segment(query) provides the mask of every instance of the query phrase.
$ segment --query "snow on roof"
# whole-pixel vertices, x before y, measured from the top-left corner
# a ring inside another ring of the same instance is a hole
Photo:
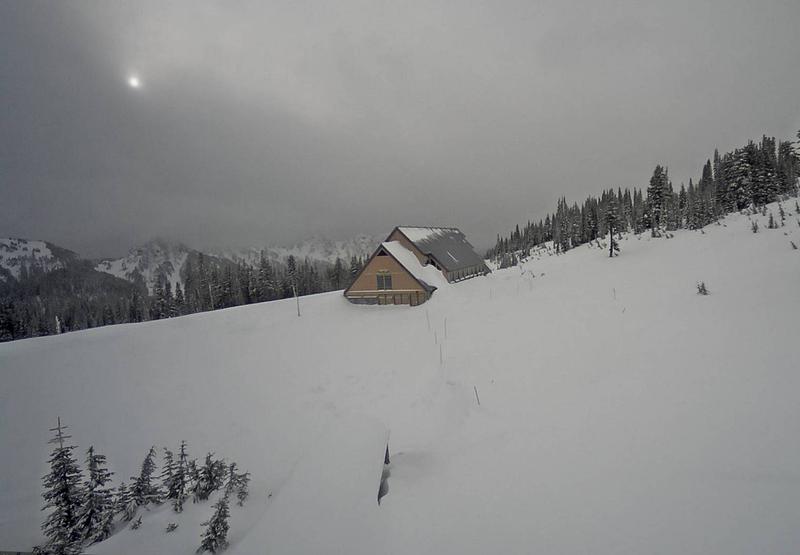
[[[451,228],[423,227],[399,227],[398,229],[411,241],[414,243],[431,241],[437,237],[454,230]]]
[[[453,271],[469,267],[480,266],[484,264],[482,257],[477,254],[462,232],[456,228],[410,227],[401,226],[396,228],[407,237],[423,253],[434,256],[439,264],[449,271]]]
[[[448,284],[442,273],[434,267],[429,265],[423,266],[420,262],[417,256],[403,246],[399,241],[383,242],[382,247],[386,249],[402,266],[418,280],[424,284],[436,288],[438,288]]]

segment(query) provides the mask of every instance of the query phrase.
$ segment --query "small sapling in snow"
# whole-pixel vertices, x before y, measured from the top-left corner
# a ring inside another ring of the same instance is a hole
[[[757,220],[751,220],[751,229],[753,233],[758,233],[759,228]]]
[[[168,533],[172,532],[178,528],[178,524],[174,523],[168,523],[167,528],[166,526],[165,532]]]
[[[131,523],[130,528],[133,530],[138,530],[140,527],[142,523],[142,518],[140,515],[138,518]]]
[[[707,288],[705,282],[701,281],[697,283],[697,293],[700,295],[709,295],[709,292]]]

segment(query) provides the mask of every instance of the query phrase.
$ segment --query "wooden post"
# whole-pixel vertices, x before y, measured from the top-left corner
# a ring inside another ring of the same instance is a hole
[[[480,401],[477,388],[476,386],[473,386],[478,406],[480,406]]]
[[[293,291],[296,301],[297,312],[297,316],[300,317],[301,315],[300,311],[299,296],[298,296],[296,287],[293,283],[292,287]]]

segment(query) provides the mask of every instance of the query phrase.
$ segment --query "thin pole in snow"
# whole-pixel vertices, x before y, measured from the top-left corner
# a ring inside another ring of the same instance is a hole
[[[447,319],[445,316],[444,321],[444,339],[447,340]]]
[[[440,365],[443,365],[443,355],[442,346],[440,343],[439,347],[440,361]]]
[[[437,333],[438,332],[434,331],[434,336],[435,344],[438,344],[438,340]]]
[[[296,300],[297,312],[297,316],[300,317],[301,315],[300,310],[299,297],[297,293],[296,285],[292,285],[293,292]]]
[[[427,308],[425,312],[426,313],[426,317],[428,329],[430,332],[431,327],[430,325],[430,321],[429,312]]]
[[[473,386],[477,402],[478,406],[480,406],[480,401],[477,388],[475,385]]]

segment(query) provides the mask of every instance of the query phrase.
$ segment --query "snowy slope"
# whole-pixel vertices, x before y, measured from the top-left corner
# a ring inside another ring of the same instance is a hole
[[[96,265],[95,269],[129,281],[135,281],[137,277],[141,277],[151,293],[159,276],[163,275],[171,284],[173,291],[178,283],[183,284],[180,271],[191,252],[189,248],[183,245],[160,239],[151,241],[140,247],[134,248],[124,258],[103,260]]]
[[[0,238],[0,281],[6,281],[10,277],[18,280],[23,269],[29,270],[36,268],[45,271],[49,271],[63,267],[76,256],[74,253],[50,244],[44,241],[15,238]]]
[[[253,473],[252,496],[244,508],[232,507],[231,553],[404,553],[795,554],[800,543],[800,350],[797,346],[800,269],[800,226],[794,213],[783,228],[752,230],[748,216],[737,214],[701,232],[677,232],[672,240],[631,236],[621,241],[622,255],[612,261],[598,246],[588,246],[439,289],[428,303],[416,308],[349,305],[338,292],[301,298],[302,317],[297,318],[293,299],[167,320],[109,327],[0,345],[0,549],[26,549],[39,540],[40,478],[46,470],[48,429],[60,415],[83,451],[91,444],[107,455],[119,479],[134,475],[150,444],[175,446],[185,438],[194,457],[213,449]],[[211,505],[191,505],[179,516],[164,507],[145,513],[141,530],[123,530],[90,553],[193,553]],[[386,430],[392,459],[388,494],[378,507],[376,498]],[[695,283],[704,280],[712,294],[697,296]],[[179,523],[177,532],[163,533],[167,522]]]

